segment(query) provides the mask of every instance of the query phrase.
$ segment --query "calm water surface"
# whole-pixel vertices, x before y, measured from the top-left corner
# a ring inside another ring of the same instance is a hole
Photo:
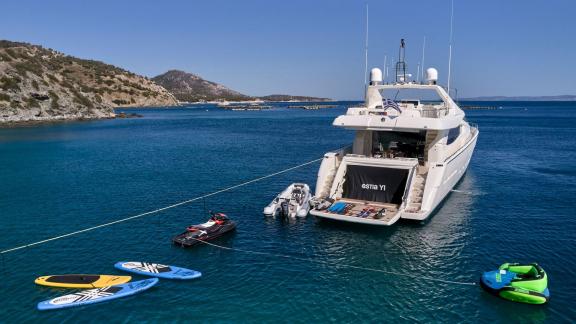
[[[212,322],[377,322],[393,320],[433,322],[572,322],[576,320],[575,299],[576,185],[576,103],[489,103],[503,109],[466,112],[469,120],[480,125],[480,137],[468,173],[431,220],[424,223],[402,221],[387,229],[317,221],[313,217],[291,223],[263,219],[262,208],[290,182],[303,181],[315,186],[318,163],[194,203],[135,220],[4,255],[0,269],[4,277],[0,285],[0,322],[126,322],[189,321]],[[346,102],[338,108],[314,111],[287,109],[280,104],[270,111],[252,112],[223,111],[211,106],[196,106],[179,109],[138,110],[144,118],[68,123],[0,130],[0,250],[43,239],[163,207],[320,157],[324,152],[351,143],[353,133],[331,127],[332,118],[345,111]],[[108,303],[52,312],[38,312],[35,303],[67,292],[60,289],[38,287],[32,282],[36,276],[65,273],[96,273],[119,274],[112,265],[119,260],[144,260],[181,266],[203,271],[203,278],[188,282],[163,281],[145,293]],[[505,261],[538,262],[547,270],[552,298],[547,306],[534,306],[512,303],[489,295],[476,286],[456,285],[416,278],[420,276],[475,283],[482,271],[492,269]],[[204,207],[225,212],[240,223],[236,233],[215,242],[224,246],[316,260],[316,262],[223,250],[203,245],[188,250],[172,246],[169,239],[189,225],[205,221]],[[415,276],[411,278],[351,268],[344,265],[381,269]]]

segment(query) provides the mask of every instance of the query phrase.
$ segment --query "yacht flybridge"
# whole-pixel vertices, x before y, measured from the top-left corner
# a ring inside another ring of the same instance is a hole
[[[445,89],[437,84],[438,72],[432,68],[427,69],[427,82],[419,83],[410,81],[403,58],[396,66],[396,83],[383,84],[381,69],[373,68],[370,74],[370,83],[366,90],[366,100],[363,106],[349,108],[345,115],[337,116],[332,125],[356,131],[353,146],[338,151],[326,153],[318,172],[315,196],[316,207],[309,212],[318,217],[351,222],[379,225],[391,225],[400,219],[424,220],[428,218],[463,176],[467,168],[476,144],[478,129],[464,120],[465,114],[452,99]]]

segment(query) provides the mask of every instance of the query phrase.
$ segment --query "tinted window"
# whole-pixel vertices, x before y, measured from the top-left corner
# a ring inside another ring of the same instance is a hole
[[[448,134],[447,143],[447,144],[451,144],[452,143],[456,140],[460,133],[460,127],[455,127],[457,128],[450,129]]]

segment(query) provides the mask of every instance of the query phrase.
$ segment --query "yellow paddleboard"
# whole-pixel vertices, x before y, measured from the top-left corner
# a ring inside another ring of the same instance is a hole
[[[66,275],[54,275],[38,277],[35,281],[36,284],[45,286],[69,288],[99,288],[126,283],[131,280],[131,276],[98,275],[86,274],[68,274]]]

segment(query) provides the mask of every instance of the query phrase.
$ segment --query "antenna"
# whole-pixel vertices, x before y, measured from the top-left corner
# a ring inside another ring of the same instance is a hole
[[[399,60],[396,64],[396,82],[398,83],[402,83],[407,82],[406,75],[406,71],[407,67],[404,59],[405,57],[405,43],[404,39],[401,39],[401,44],[399,50]]]
[[[387,64],[385,68],[385,77],[387,78],[389,75],[389,68],[390,64]]]
[[[365,91],[367,87],[368,67],[368,34],[369,18],[368,3],[366,3],[366,20],[365,39],[365,70],[364,74],[365,84]]]
[[[447,89],[448,95],[450,95],[451,75],[451,70],[452,50],[453,30],[453,26],[454,6],[454,2],[455,1],[451,0],[451,5],[450,26],[450,30],[449,49],[449,53],[448,72],[448,76]]]
[[[383,73],[384,71],[384,82],[386,82],[387,74],[387,55],[385,55],[384,60]]]
[[[426,41],[426,37],[425,35],[423,39],[422,54],[422,58],[421,62],[422,66],[421,75],[421,80],[424,81],[425,79],[424,80],[425,59],[425,53]]]

